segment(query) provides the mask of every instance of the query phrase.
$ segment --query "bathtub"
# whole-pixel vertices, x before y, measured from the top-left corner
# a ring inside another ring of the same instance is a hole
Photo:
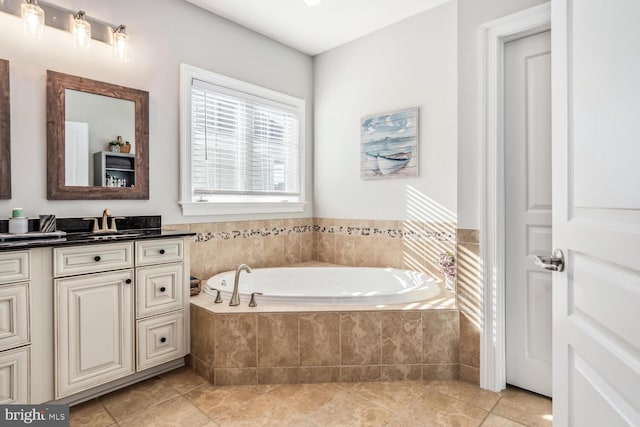
[[[251,274],[241,272],[239,291],[242,302],[248,302],[251,292],[261,292],[265,294],[257,299],[261,303],[304,305],[327,305],[331,304],[348,305],[376,305],[409,303],[431,299],[441,294],[442,290],[438,280],[433,279],[421,272],[388,268],[322,267],[292,267],[290,268],[255,268]],[[208,280],[203,290],[208,295],[215,296],[214,288],[220,290],[225,304],[229,302],[233,289],[235,271],[228,271],[214,276]]]

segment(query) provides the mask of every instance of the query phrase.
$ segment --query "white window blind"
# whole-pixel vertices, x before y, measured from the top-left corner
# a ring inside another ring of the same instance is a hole
[[[192,202],[223,201],[300,201],[300,120],[298,107],[193,78],[191,82],[191,180]]]

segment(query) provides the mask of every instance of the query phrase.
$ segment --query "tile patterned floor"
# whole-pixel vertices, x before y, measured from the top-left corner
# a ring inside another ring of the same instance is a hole
[[[486,392],[471,384],[459,381],[398,382],[277,385],[215,387],[185,367],[71,408],[70,426],[93,426],[97,427],[118,426],[187,426],[191,427],[240,426],[390,426],[398,427],[467,426],[499,427],[551,426],[551,400],[516,389],[509,389],[501,393]]]

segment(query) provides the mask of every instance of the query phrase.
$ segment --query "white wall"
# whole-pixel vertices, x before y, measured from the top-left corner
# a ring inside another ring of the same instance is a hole
[[[456,23],[457,19],[456,2],[453,1],[314,57],[315,86],[314,201],[316,216],[334,218],[455,220],[456,204],[457,125],[456,100],[457,86]],[[419,159],[420,169],[419,178],[388,180],[360,180],[360,118],[366,115],[400,109],[413,106],[420,107]]]
[[[56,0],[55,4],[73,10],[83,9],[93,18],[115,24],[126,24],[132,41],[133,61],[124,64],[113,60],[110,46],[94,41],[89,52],[74,51],[70,33],[47,27],[41,40],[26,39],[22,34],[20,19],[0,12],[0,58],[9,59],[11,76],[12,200],[0,202],[0,217],[9,217],[11,207],[23,207],[27,216],[50,213],[63,217],[98,216],[106,206],[116,215],[162,214],[164,223],[177,223],[211,221],[212,217],[182,217],[177,202],[179,195],[179,64],[183,62],[301,98],[307,101],[307,152],[312,152],[312,58],[200,9],[182,0],[110,0]],[[46,199],[46,69],[146,90],[150,93],[150,201],[50,201]],[[312,199],[311,158],[308,158],[307,199]],[[312,216],[310,205],[302,216]],[[232,219],[246,219],[236,216]]]
[[[481,57],[480,26],[485,23],[545,2],[545,0],[458,0],[458,129],[458,187],[457,192],[458,226],[462,228],[480,229],[482,214],[482,130],[481,101],[482,97],[481,72]]]

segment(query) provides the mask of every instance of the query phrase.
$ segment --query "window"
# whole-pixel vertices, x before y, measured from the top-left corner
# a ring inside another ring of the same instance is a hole
[[[298,212],[303,210],[303,149],[305,105],[303,100],[183,64],[181,70],[181,89],[182,169],[181,204],[184,215]]]

